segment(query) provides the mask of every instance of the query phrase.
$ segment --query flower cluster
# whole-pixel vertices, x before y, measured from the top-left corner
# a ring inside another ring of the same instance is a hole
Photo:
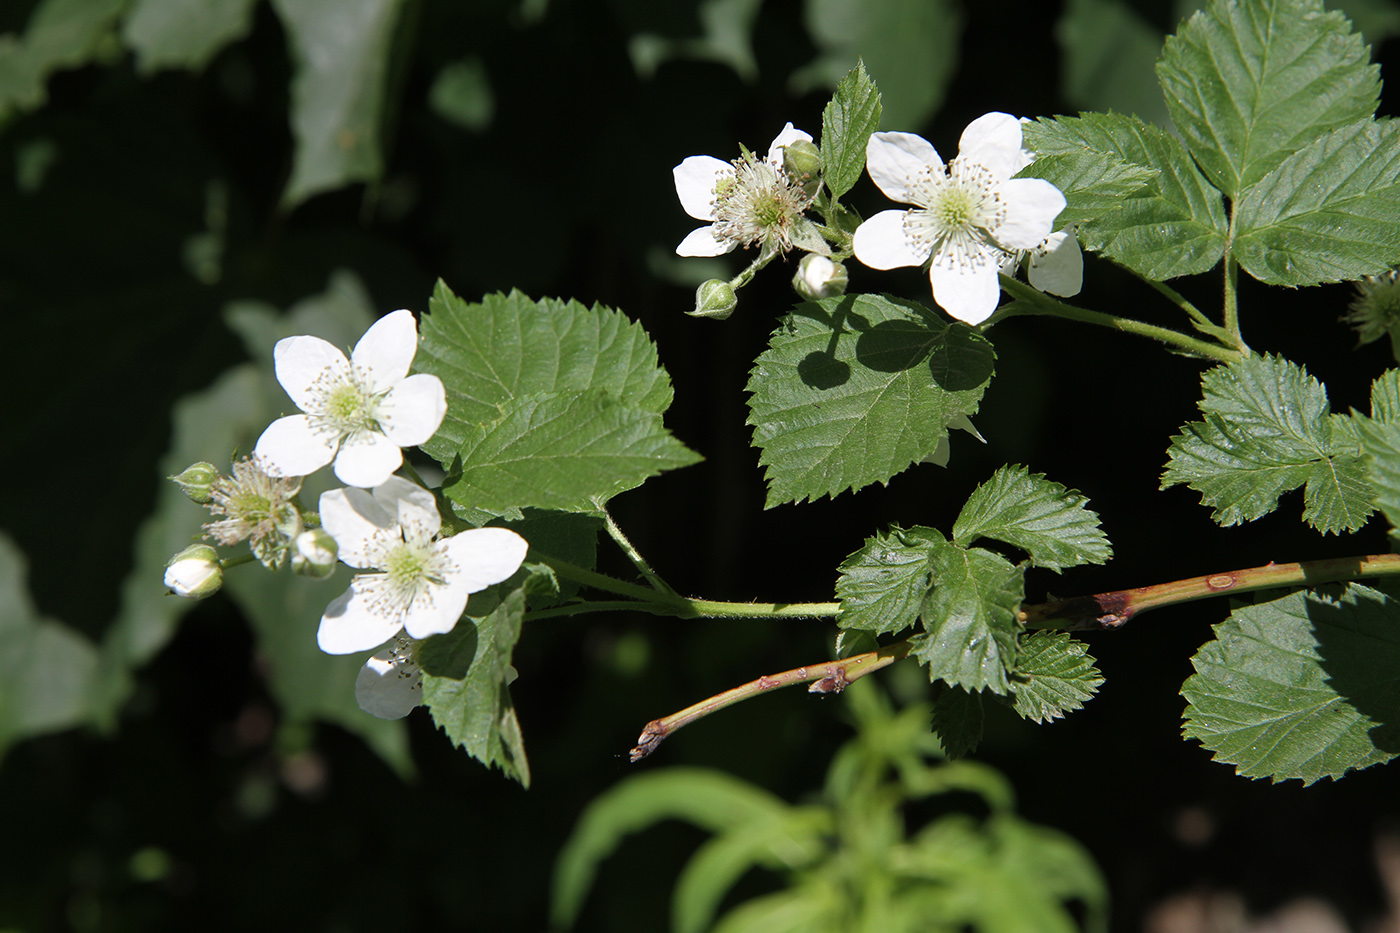
[[[438,376],[408,373],[417,349],[417,325],[410,311],[400,310],[381,319],[364,334],[349,357],[321,338],[302,336],[281,339],[273,350],[277,379],[302,413],[278,419],[263,432],[252,455],[234,463],[231,476],[220,476],[212,465],[199,462],[171,479],[218,518],[204,526],[205,536],[225,547],[247,540],[255,557],[271,570],[289,560],[295,572],[312,578],[330,577],[338,561],[361,571],[324,612],[316,637],[326,653],[343,654],[377,649],[356,680],[356,698],[363,710],[384,718],[401,718],[418,705],[422,682],[416,654],[420,640],[452,630],[464,612],[470,595],[511,577],[522,564],[529,545],[515,531],[481,527],[445,537],[433,493],[393,473],[403,464],[402,448],[424,443],[437,432],[446,412],[446,391]],[[213,546],[197,543],[178,554],[168,563],[164,582],[175,594],[198,599],[218,591],[224,567]],[[318,519],[303,512],[297,498],[304,476],[332,462],[335,475],[348,486],[321,494]]]

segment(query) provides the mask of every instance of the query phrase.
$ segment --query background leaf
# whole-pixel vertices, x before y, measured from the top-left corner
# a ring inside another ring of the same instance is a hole
[[[1023,571],[1000,556],[979,548],[963,548],[949,544],[938,548],[931,590],[922,615],[927,634],[911,639],[911,654],[927,667],[930,678],[973,691],[989,690],[1002,695],[1009,691],[1007,673],[1016,660],[1017,613],[1023,600]]]
[[[202,70],[222,47],[245,36],[250,29],[256,0],[136,0],[123,24],[123,39],[136,52],[140,71],[146,75],[165,68],[181,68],[197,71]]]
[[[104,39],[110,36],[126,0],[44,0],[34,6],[21,39],[0,33],[0,127],[10,110],[28,110],[42,105],[47,99],[46,81],[52,72],[85,64],[97,54]]]
[[[1012,688],[1015,711],[1022,717],[1040,723],[1052,721],[1082,707],[1095,693],[1104,680],[1085,644],[1064,632],[1032,632],[1020,640]]]
[[[987,340],[963,325],[949,326],[931,318],[925,307],[887,296],[858,295],[798,304],[773,333],[769,348],[757,358],[746,389],[751,393],[749,419],[770,486],[766,506],[838,493],[882,482],[933,453],[953,419],[974,413],[994,370],[995,353]]]
[[[858,62],[839,83],[831,100],[823,111],[821,144],[823,180],[833,196],[840,197],[852,188],[865,171],[866,146],[870,137],[879,127],[882,110],[880,94],[865,69],[863,62]]]
[[[1061,49],[1060,87],[1062,97],[1082,111],[1112,111],[1134,115],[1163,127],[1170,120],[1153,65],[1162,48],[1163,35],[1130,5],[1119,0],[1069,0],[1055,28],[1055,37]]]
[[[1086,508],[1088,498],[1019,465],[1007,465],[998,469],[990,479],[977,487],[967,501],[954,524],[953,541],[966,547],[982,536],[1009,543],[1027,552],[1033,564],[1055,570],[1086,563],[1104,563],[1111,555],[1111,548],[1100,527],[1098,514]]]
[[[951,759],[959,759],[971,754],[980,743],[983,732],[983,711],[980,693],[968,691],[958,687],[941,684],[936,687],[936,696],[933,704],[931,725],[946,755]]]
[[[1234,764],[1241,775],[1280,781],[1298,777],[1306,784],[1389,760],[1400,753],[1400,608],[1387,594],[1354,583],[1343,590],[1332,588],[1312,594],[1295,593],[1268,603],[1236,609],[1227,621],[1215,626],[1216,637],[1192,658],[1197,672],[1187,679],[1180,692],[1188,700],[1183,734],[1200,740],[1218,761]]]
[[[1327,132],[1373,114],[1380,93],[1379,68],[1368,63],[1369,51],[1341,13],[1325,12],[1321,0],[1251,0],[1247,3],[1215,0],[1166,42],[1157,70],[1173,119],[1191,152],[1216,187],[1232,198],[1238,197],[1291,154]]]
[[[937,530],[917,526],[906,531],[896,527],[868,539],[862,548],[847,558],[841,565],[836,591],[841,603],[841,613],[838,623],[844,630],[861,630],[879,634],[896,632],[915,624],[929,591],[935,548],[947,540]]]

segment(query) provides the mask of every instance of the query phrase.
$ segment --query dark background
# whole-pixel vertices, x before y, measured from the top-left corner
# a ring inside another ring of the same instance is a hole
[[[681,591],[715,599],[830,600],[838,563],[889,522],[949,527],[966,495],[1001,462],[1020,462],[1088,495],[1116,549],[1109,565],[1030,577],[1029,597],[1077,595],[1268,563],[1389,550],[1379,520],[1356,536],[1323,538],[1300,523],[1301,496],[1251,526],[1219,530],[1188,489],[1157,490],[1167,439],[1194,414],[1202,365],[1135,339],[1055,320],[1012,319],[992,331],[999,367],[976,422],[989,444],[956,436],[950,470],[922,466],[860,493],[764,511],[762,476],[744,424],[746,373],[791,297],[787,271],[772,269],[742,292],[739,312],[725,323],[688,319],[692,290],[653,275],[647,253],[671,250],[694,224],[677,205],[668,169],[689,154],[733,155],[739,141],[760,152],[788,119],[817,135],[825,95],[791,96],[784,77],[814,55],[797,2],[769,0],[755,25],[756,83],[717,63],[670,61],[645,81],[631,69],[625,42],[643,26],[683,35],[696,24],[690,3],[663,14],[622,3],[556,3],[532,26],[505,3],[425,3],[388,141],[385,191],[369,210],[363,185],[317,197],[287,214],[276,207],[290,167],[285,36],[269,8],[259,7],[252,35],[222,52],[205,72],[138,77],[128,59],[62,72],[51,79],[49,106],[13,121],[0,136],[0,180],[15,175],[14,153],[27,139],[54,138],[63,152],[40,191],[26,195],[0,182],[0,299],[7,357],[0,380],[10,404],[0,442],[0,524],[30,556],[30,586],[42,611],[96,638],[114,612],[135,525],[155,501],[172,403],[244,357],[219,316],[226,301],[254,296],[282,307],[323,288],[332,269],[352,268],[381,309],[424,309],[436,277],[467,298],[508,288],[617,306],[647,327],[677,388],[667,425],[707,460],[616,499],[615,516],[655,567]],[[851,734],[839,702],[790,691],[757,699],[690,727],[637,767],[625,755],[645,721],[757,676],[828,657],[831,627],[819,622],[682,622],[616,614],[528,625],[514,659],[522,677],[515,693],[536,780],[527,792],[452,749],[421,711],[409,719],[418,780],[404,784],[354,736],[325,725],[305,752],[283,755],[252,634],[229,601],[203,602],[149,669],[115,736],[72,731],[19,744],[0,768],[0,928],[111,930],[218,929],[544,929],[551,861],[587,801],[637,769],[692,764],[721,768],[794,800],[817,790],[834,749]],[[1246,781],[1180,737],[1180,683],[1226,605],[1216,601],[1156,612],[1090,642],[1108,682],[1084,710],[1044,728],[993,711],[979,757],[1010,775],[1024,816],[1068,831],[1092,851],[1111,886],[1115,929],[1136,930],[1154,903],[1183,890],[1234,890],[1259,914],[1306,893],[1330,899],[1357,929],[1386,910],[1372,849],[1380,833],[1400,833],[1396,770],[1382,767],[1307,788]],[[1033,116],[1073,110],[1058,94],[1057,4],[969,4],[958,72],[935,119],[920,129],[947,155],[967,121],[991,109]],[[1351,296],[1347,286],[1269,291],[1242,285],[1245,338],[1303,364],[1327,385],[1335,410],[1366,406],[1369,382],[1392,362],[1384,342],[1359,349],[1339,318]],[[604,867],[580,929],[664,930],[671,881],[701,834],[669,823],[632,840]],[[485,60],[497,100],[495,121],[475,134],[445,123],[422,104],[437,68],[467,51]],[[202,228],[205,183],[228,180],[231,228],[221,279],[202,285],[180,263],[181,243]],[[1081,305],[1172,324],[1171,309],[1119,270],[1090,258]],[[851,287],[930,299],[920,273],[877,274],[851,264]],[[1219,278],[1213,274],[1179,284],[1204,309],[1218,308]],[[152,847],[169,854],[170,869],[142,882],[131,857]],[[23,25],[26,3],[0,8],[0,32]],[[850,197],[867,214],[884,206],[865,182]],[[604,546],[601,568],[627,575],[626,563]],[[751,894],[772,883],[756,875],[739,890]],[[1165,30],[1169,15],[1142,9]]]

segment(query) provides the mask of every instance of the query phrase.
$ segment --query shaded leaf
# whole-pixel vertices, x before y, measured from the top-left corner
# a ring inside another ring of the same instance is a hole
[[[1093,697],[1104,680],[1085,644],[1065,632],[1033,632],[1020,640],[1012,688],[1015,711],[1024,718],[1040,723],[1051,721],[1080,708]]]
[[[980,693],[966,691],[959,687],[942,684],[936,688],[936,696],[932,709],[932,726],[946,755],[951,759],[959,759],[972,753],[980,742],[983,734],[983,711]]]
[[[0,33],[0,123],[11,110],[28,110],[41,106],[47,99],[47,79],[53,72],[86,64],[96,55],[103,41],[111,35],[127,0],[42,0],[34,8],[21,38]]]
[[[844,630],[864,630],[877,635],[899,631],[913,625],[918,618],[930,588],[935,548],[947,540],[935,529],[917,526],[906,531],[897,527],[868,539],[862,548],[847,558],[841,565],[836,591],[841,603],[841,614],[837,623]]]
[[[933,454],[952,421],[975,412],[994,369],[995,353],[987,340],[962,324],[950,326],[933,319],[923,306],[886,296],[862,294],[799,304],[771,336],[769,348],[757,358],[746,389],[751,393],[749,419],[770,486],[766,506],[830,495],[880,482]]]
[[[1236,765],[1239,774],[1252,778],[1301,779],[1305,784],[1389,760],[1400,753],[1400,609],[1391,597],[1369,587],[1354,584],[1310,594],[1298,592],[1268,603],[1236,609],[1228,620],[1214,627],[1216,637],[1192,658],[1196,670],[1180,690],[1188,702],[1183,730],[1185,737],[1199,739],[1218,761]]]
[[[983,536],[1008,543],[1027,552],[1032,564],[1056,570],[1085,563],[1104,563],[1111,555],[1111,548],[1100,527],[1098,514],[1086,508],[1088,498],[1019,465],[1007,465],[998,469],[989,480],[978,486],[962,509],[953,527],[953,541],[967,547]]]
[[[1166,125],[1169,117],[1154,70],[1154,64],[1161,50],[1163,34],[1139,15],[1130,4],[1117,0],[1069,0],[1055,27],[1055,37],[1061,49],[1060,85],[1062,97],[1077,109],[1084,111],[1112,111],[1137,115],[1158,125]]]
[[[123,25],[123,39],[136,52],[139,71],[147,75],[164,68],[181,68],[200,72],[223,47],[246,36],[250,29],[256,0],[136,0]]]

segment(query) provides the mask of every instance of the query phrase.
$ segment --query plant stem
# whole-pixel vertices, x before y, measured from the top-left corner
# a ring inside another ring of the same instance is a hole
[[[995,315],[983,328],[1001,319],[1021,314],[1057,316],[1150,338],[1172,345],[1188,353],[1227,363],[1236,361],[1242,357],[1241,351],[1186,335],[1174,330],[1119,316],[1080,308],[1058,301],[1015,279],[1002,275],[1000,279],[1003,288],[1015,298],[1016,302],[1008,307],[1009,313]]]
[[[631,761],[636,762],[650,754],[664,739],[677,730],[714,712],[757,695],[795,684],[814,681],[808,692],[828,694],[838,693],[855,680],[905,657],[909,649],[908,642],[898,642],[875,651],[821,664],[810,665],[762,677],[709,698],[671,715],[647,723],[630,753]]]
[[[594,503],[604,520],[607,531],[617,545],[621,548],[637,569],[657,591],[671,597],[678,597],[677,592],[659,576],[633,545],[612,517],[601,499],[595,498]]]
[[[562,560],[546,555],[531,555],[532,558],[551,567],[559,576],[596,589],[631,597],[648,605],[664,605],[673,610],[687,608],[689,601],[681,597],[623,581],[582,568]],[[674,610],[659,614],[675,615]]]
[[[670,606],[654,602],[650,603],[630,600],[614,600],[612,601],[583,601],[525,613],[524,618],[526,622],[550,618],[563,617],[606,611],[636,611],[649,612],[656,615],[672,615]]]
[[[1148,610],[1226,594],[1238,594],[1285,586],[1309,585],[1400,574],[1400,554],[1385,554],[1263,566],[1230,572],[1213,574],[1148,586],[1023,606],[1019,617],[1028,629],[1107,630],[1119,628],[1135,616]]]

